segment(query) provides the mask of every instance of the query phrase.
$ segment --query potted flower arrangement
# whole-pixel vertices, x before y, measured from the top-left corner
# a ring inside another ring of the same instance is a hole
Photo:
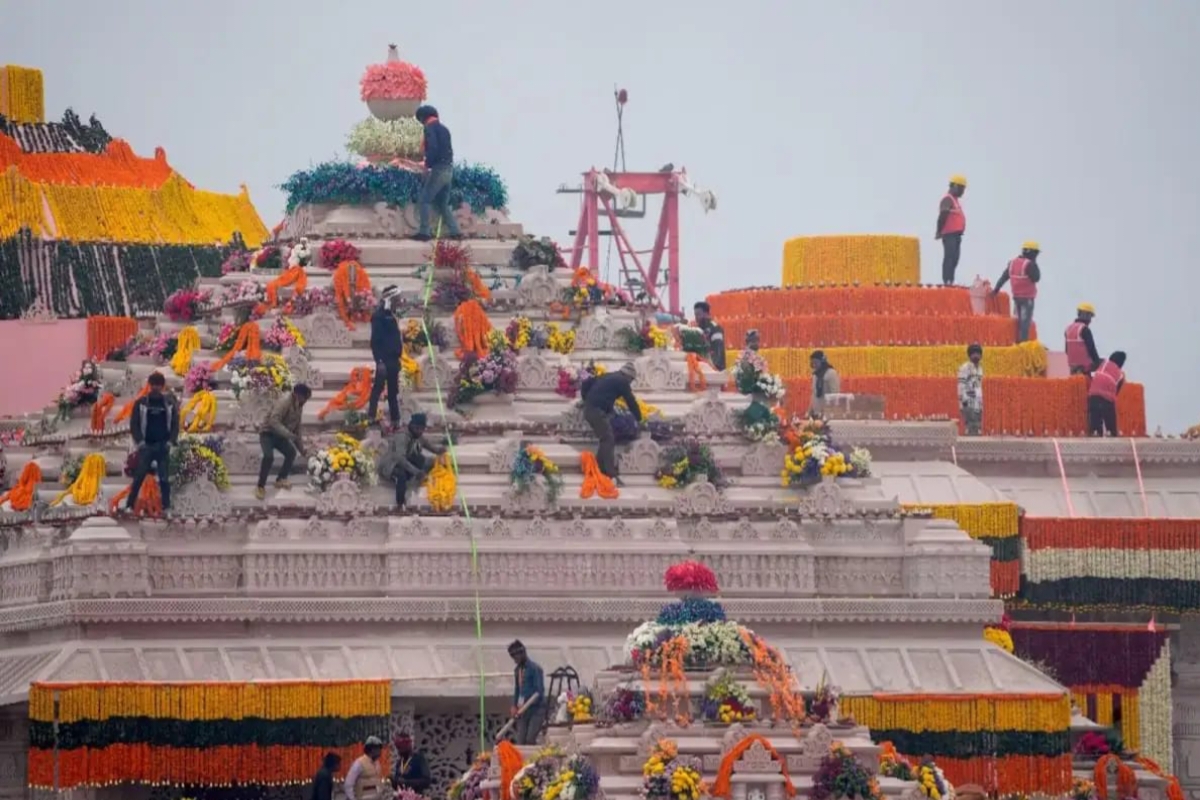
[[[809,705],[809,717],[813,722],[826,723],[834,720],[837,712],[840,695],[839,687],[829,684],[827,674],[823,673]]]
[[[652,349],[667,349],[670,340],[667,332],[645,320],[638,329],[628,325],[618,330],[615,335],[622,350],[629,353],[640,353]]]
[[[212,297],[211,292],[198,290],[190,287],[177,290],[166,299],[164,306],[164,313],[171,321],[180,322],[191,322],[201,316],[202,308],[210,303]]]
[[[734,367],[735,388],[741,393],[752,397],[760,402],[778,404],[785,394],[785,386],[781,378],[769,372],[765,359],[757,352],[749,349],[742,351]]]
[[[306,346],[306,340],[302,333],[287,316],[278,316],[271,327],[262,335],[261,342],[264,349],[278,353],[288,348],[297,348],[303,350]]]
[[[488,774],[491,762],[491,752],[485,752],[478,755],[472,765],[459,779],[452,783],[447,792],[448,800],[483,800],[484,792],[482,785]]]
[[[817,772],[813,775],[810,796],[813,800],[837,800],[841,798],[853,798],[857,800],[882,800],[883,797],[876,778],[869,769],[859,762],[852,752],[838,741],[831,746],[830,752],[822,758]]]
[[[320,266],[331,271],[335,269],[342,263],[348,261],[358,262],[361,258],[361,250],[347,241],[339,238],[323,242],[319,250],[319,258]]]
[[[678,325],[676,328],[681,350],[686,353],[693,353],[706,358],[711,353],[707,335],[701,328],[683,325]]]
[[[229,476],[222,455],[224,441],[222,437],[214,435],[183,435],[170,450],[168,473],[172,487],[181,487],[197,480],[209,480],[218,490],[224,490],[230,487]]]
[[[516,351],[520,351],[533,345],[532,339],[534,328],[529,318],[523,315],[513,318],[506,327],[504,334],[505,339],[509,347]]]
[[[56,403],[58,420],[67,420],[74,414],[75,410],[96,403],[104,387],[102,375],[99,365],[94,361],[88,360],[83,362],[79,370],[75,372],[67,386],[61,391]]]
[[[546,788],[559,772],[560,759],[565,755],[562,749],[554,745],[546,745],[534,754],[516,773],[510,783],[510,794],[513,800],[542,800]]]
[[[550,238],[544,236],[539,238],[529,235],[524,235],[519,237],[510,257],[509,267],[521,270],[527,270],[535,266],[544,265],[552,270],[566,267],[559,246]]]
[[[250,271],[263,270],[270,271],[283,269],[284,263],[282,251],[278,245],[268,244],[258,250],[251,256],[250,265]]]
[[[954,788],[946,778],[942,770],[931,760],[926,759],[916,769],[915,778],[923,795],[931,800],[951,800],[954,796]]]
[[[486,356],[481,359],[473,353],[466,353],[462,359],[453,383],[451,398],[452,405],[460,406],[479,398],[489,392],[499,396],[510,396],[516,391],[518,379],[516,355],[505,346],[491,348]]]
[[[706,480],[718,488],[723,488],[726,482],[722,472],[716,463],[710,448],[693,437],[689,437],[666,448],[660,457],[660,465],[655,475],[655,479],[659,486],[666,488],[682,488],[698,480]]]
[[[598,793],[600,779],[597,771],[589,758],[581,754],[576,754],[567,758],[546,786],[539,800],[593,800]]]
[[[586,365],[579,367],[560,367],[557,374],[558,380],[555,390],[556,394],[569,399],[574,399],[579,396],[581,388],[586,381],[603,375],[606,371],[603,365],[599,365],[590,360]]]
[[[371,164],[385,164],[398,167],[416,166],[422,157],[422,149],[424,138],[424,125],[411,116],[390,120],[382,120],[375,117],[369,117],[356,124],[347,135],[347,150]]]
[[[643,768],[643,782],[641,794],[647,800],[697,800],[708,793],[708,788],[702,777],[700,759],[679,755],[677,746],[673,740],[660,739],[654,746]]]
[[[866,477],[870,476],[871,453],[863,448],[854,448],[848,452],[834,444],[829,424],[820,419],[810,419],[798,426],[790,426],[785,436],[792,451],[785,458],[784,466],[781,472],[781,482],[784,487],[797,486],[805,487],[818,483],[824,478],[851,477]]]
[[[755,399],[745,408],[735,413],[735,423],[746,438],[753,442],[775,443],[779,441],[781,420],[775,411]]]
[[[236,355],[225,368],[230,374],[230,382],[235,399],[240,400],[245,392],[277,394],[293,389],[293,379],[289,368],[281,356],[265,352],[261,360],[248,359],[240,354]]]
[[[563,486],[563,481],[559,467],[545,455],[544,451],[533,445],[524,445],[518,453],[510,473],[510,478],[514,491],[519,495],[528,493],[540,475],[545,485],[547,502],[551,505],[555,504]]]
[[[594,702],[591,692],[585,688],[565,690],[558,696],[555,711],[554,720],[556,724],[563,725],[569,723],[589,723],[593,721]]]
[[[608,724],[619,724],[632,722],[641,719],[644,715],[646,710],[645,695],[643,691],[634,689],[624,685],[615,687],[606,699],[600,713],[601,722]]]
[[[357,440],[361,441],[365,436],[369,428],[370,420],[365,412],[361,410],[352,408],[345,410],[342,421],[340,425],[340,432]]]
[[[422,70],[416,65],[400,60],[397,45],[389,45],[386,62],[369,65],[360,80],[360,97],[367,105],[373,116],[380,120],[387,121],[413,116],[427,94],[427,80]]]
[[[336,437],[334,444],[320,450],[309,458],[307,468],[311,485],[319,491],[325,491],[336,481],[343,478],[348,478],[362,488],[374,485],[377,481],[375,462],[369,450],[365,449],[359,441],[351,436],[339,433]]]
[[[711,676],[706,684],[704,699],[701,706],[701,713],[706,722],[716,724],[727,725],[737,722],[756,720],[757,710],[745,687],[727,669],[719,669]]]

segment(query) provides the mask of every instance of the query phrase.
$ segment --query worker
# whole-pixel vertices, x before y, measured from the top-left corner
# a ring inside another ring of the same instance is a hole
[[[968,360],[958,370],[958,395],[963,422],[968,436],[981,436],[983,411],[983,369],[981,365],[983,351],[981,344],[973,343],[967,349]]]
[[[1088,415],[1089,433],[1094,436],[1117,436],[1116,399],[1126,379],[1123,370],[1127,355],[1122,351],[1116,351],[1100,364],[1092,375],[1088,393]]]
[[[1016,340],[1018,344],[1028,340],[1034,312],[1034,304],[1037,294],[1037,285],[1041,276],[1037,260],[1041,247],[1036,241],[1027,241],[1023,243],[1021,253],[1010,261],[992,292],[993,298],[998,294],[1006,282],[1011,281],[1014,309],[1017,319],[1017,335]]]
[[[1081,303],[1077,308],[1077,318],[1065,329],[1065,350],[1071,375],[1082,374],[1089,375],[1094,372],[1101,362],[1089,324],[1095,316],[1095,307],[1089,303]]]
[[[959,262],[961,251],[961,243],[966,223],[961,201],[968,181],[964,176],[956,174],[950,178],[949,187],[940,204],[935,239],[939,239],[943,242],[944,254],[942,268],[942,283],[947,286],[953,285],[957,266]]]

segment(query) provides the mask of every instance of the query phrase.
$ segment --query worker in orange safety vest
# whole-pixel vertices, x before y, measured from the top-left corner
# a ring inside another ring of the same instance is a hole
[[[1023,242],[1021,254],[1011,260],[992,291],[993,297],[997,295],[1006,282],[1011,282],[1011,290],[1017,322],[1016,343],[1021,343],[1028,340],[1031,326],[1033,320],[1034,304],[1037,294],[1037,284],[1041,279],[1040,267],[1036,261],[1040,252],[1040,245],[1034,241]]]
[[[1125,381],[1123,368],[1127,355],[1122,351],[1115,351],[1109,358],[1102,362],[1092,375],[1088,394],[1088,421],[1090,434],[1094,436],[1117,436],[1116,402],[1117,397]]]
[[[967,184],[966,178],[962,175],[957,174],[950,177],[948,190],[940,202],[935,239],[942,240],[944,251],[942,270],[943,284],[948,286],[954,284],[955,272],[961,255],[961,242],[966,225],[965,214],[962,209],[961,200]]]
[[[1071,375],[1080,374],[1089,375],[1094,372],[1101,362],[1089,324],[1095,316],[1095,307],[1089,303],[1081,303],[1077,308],[1077,317],[1065,330],[1065,351]]]

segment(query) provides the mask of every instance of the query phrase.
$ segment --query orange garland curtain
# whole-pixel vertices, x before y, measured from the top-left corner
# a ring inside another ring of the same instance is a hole
[[[798,308],[806,308],[830,317],[852,314],[871,314],[933,316],[966,316],[974,314],[969,289],[958,287],[893,287],[774,288],[737,290],[707,296],[713,316],[724,325],[730,318],[749,317],[768,319],[793,315]],[[1008,295],[1002,294],[988,301],[988,315],[1011,316],[1011,306]]]
[[[40,183],[81,186],[112,186],[150,188],[158,188],[170,178],[174,171],[166,159],[165,151],[161,148],[156,149],[154,158],[138,157],[127,142],[118,138],[111,141],[103,154],[81,153],[24,153],[16,141],[0,133],[0,172],[14,165],[27,180]]]
[[[482,359],[488,352],[487,335],[493,328],[479,300],[473,299],[462,303],[455,309],[453,316],[456,334],[461,347],[457,351],[458,358],[462,358],[468,351]]]
[[[92,316],[87,319],[87,340],[88,358],[94,360],[103,360],[114,350],[123,345],[138,332],[138,321],[130,317]]]
[[[758,330],[763,347],[789,347],[806,348],[852,346],[936,345],[964,345],[969,343],[977,342],[985,346],[1012,346],[1016,340],[1017,325],[1015,319],[991,315],[922,316],[850,314],[826,317],[819,308],[810,308],[806,314],[796,314],[780,317],[749,316],[720,318],[728,343],[740,346],[749,330]],[[1037,339],[1036,329],[1030,338]]]

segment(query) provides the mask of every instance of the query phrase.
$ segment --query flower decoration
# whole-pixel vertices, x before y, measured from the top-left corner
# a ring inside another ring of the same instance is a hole
[[[745,408],[735,413],[735,423],[746,438],[753,442],[775,443],[779,441],[781,423],[779,415],[775,411],[755,399]]]
[[[226,275],[232,273],[245,272],[249,271],[250,267],[251,253],[243,249],[234,249],[222,263],[221,268],[221,274]]]
[[[693,595],[690,590],[684,590],[685,597],[679,601],[665,605],[658,614],[657,621],[660,625],[676,626],[694,623],[704,623],[721,622],[726,620],[725,609],[717,602],[706,598]]]
[[[509,265],[513,268],[521,270],[527,270],[535,266],[544,265],[552,269],[562,268],[566,266],[559,247],[551,238],[543,236],[539,238],[528,235],[521,235],[518,239],[511,255]]]
[[[694,757],[680,756],[676,744],[670,740],[660,739],[655,745],[643,767],[643,785],[640,794],[646,798],[665,798],[669,800],[697,800],[708,793],[708,787],[702,777],[700,760]]]
[[[556,722],[563,723],[569,722],[582,723],[592,722],[594,710],[594,698],[588,689],[565,690],[559,695],[556,713]]]
[[[164,305],[164,312],[168,319],[177,322],[190,322],[195,320],[200,316],[201,308],[210,302],[212,296],[211,292],[202,291],[192,288],[183,288],[169,295]]]
[[[598,793],[600,780],[599,775],[588,756],[577,754],[568,759],[545,787],[540,800],[592,800]]]
[[[599,365],[590,360],[586,365],[576,368],[559,367],[558,372],[558,380],[555,390],[556,394],[573,400],[580,394],[582,386],[589,380],[605,374],[606,370],[603,365]]]
[[[84,458],[83,455],[65,456],[60,469],[60,483],[64,486],[71,486],[77,479],[81,471]]]
[[[754,720],[757,715],[757,711],[745,687],[727,669],[718,669],[706,682],[704,698],[701,707],[701,714],[706,721],[728,724],[738,722]]]
[[[951,800],[954,796],[954,788],[945,777],[941,769],[931,760],[926,760],[917,767],[915,777],[922,794],[930,800]]]
[[[793,485],[808,486],[820,482],[823,477],[866,477],[870,475],[871,455],[865,448],[855,448],[848,452],[836,446],[833,441],[829,424],[821,420],[807,420],[799,424],[794,422],[784,434],[793,451],[785,457],[784,467],[781,473],[781,483],[785,488]]]
[[[101,370],[97,362],[89,360],[84,362],[79,370],[75,372],[67,386],[61,391],[56,403],[58,412],[57,417],[61,420],[69,419],[76,408],[97,402],[104,386]]]
[[[291,390],[293,386],[293,378],[289,367],[281,356],[271,353],[265,353],[261,360],[249,359],[240,354],[235,356],[225,368],[230,374],[230,382],[235,399],[241,399],[243,393],[249,391],[276,394]]]
[[[281,186],[287,197],[287,211],[291,214],[300,204],[325,204],[370,205],[381,201],[400,208],[418,203],[423,177],[408,170],[388,165],[373,165],[361,168],[347,162],[327,162],[294,174]],[[465,202],[478,214],[487,208],[502,209],[507,208],[508,196],[504,182],[494,170],[480,165],[456,165],[450,197],[450,208],[457,209]]]
[[[480,358],[472,352],[464,353],[451,388],[451,403],[456,406],[465,404],[482,394],[489,392],[497,394],[511,394],[516,391],[518,379],[516,355],[505,345],[498,347],[492,346],[484,358]]]
[[[264,349],[280,352],[288,348],[298,348],[302,350],[306,347],[306,340],[302,333],[289,318],[280,315],[262,337],[262,345]]]
[[[700,562],[688,560],[675,564],[667,568],[664,573],[664,584],[667,591],[675,593],[700,594],[716,594],[719,590],[718,582],[715,574],[710,567]],[[724,619],[723,613],[720,619]]]
[[[898,753],[894,745],[888,741],[880,742],[879,771],[882,776],[894,778],[903,781],[913,781],[917,779],[912,765]]]
[[[371,163],[387,163],[400,167],[402,161],[414,161],[421,158],[424,138],[424,125],[411,116],[393,120],[385,120],[369,117],[355,125],[348,134],[346,147],[348,151],[365,159]],[[345,260],[359,260],[355,258]]]
[[[628,326],[618,329],[615,334],[620,347],[624,351],[630,353],[640,353],[652,349],[665,349],[669,346],[670,338],[667,331],[652,324],[645,320],[639,328]]]
[[[747,395],[759,395],[774,403],[781,401],[786,392],[784,381],[781,377],[770,372],[765,359],[757,352],[748,349],[742,351],[734,367],[734,378],[735,386],[740,393]]]
[[[1097,758],[1113,752],[1113,743],[1105,732],[1098,731],[1089,731],[1080,736],[1073,750],[1076,755],[1092,758]]]
[[[563,355],[569,355],[574,351],[576,342],[576,333],[575,329],[562,330],[559,324],[551,322],[539,330],[543,335],[539,337],[537,345]]]
[[[563,486],[563,480],[559,467],[545,455],[544,451],[533,445],[524,445],[519,451],[510,472],[510,478],[514,491],[519,495],[528,493],[540,476],[545,485],[547,502],[552,505],[556,502]]]
[[[228,286],[212,299],[213,304],[221,307],[238,306],[254,306],[265,300],[265,289],[263,284],[256,280],[248,278],[233,286]]]
[[[996,626],[989,626],[984,629],[984,639],[1001,648],[1008,653],[1013,653],[1014,649],[1014,643],[1011,634],[1002,627]]]
[[[360,80],[360,98],[364,101],[376,99],[421,101],[426,98],[427,88],[427,80],[422,70],[414,64],[399,60],[397,48],[393,44],[389,48],[388,60],[382,63],[369,65]]]
[[[375,462],[371,451],[363,447],[362,443],[352,436],[340,432],[336,437],[334,444],[320,450],[308,459],[307,468],[311,484],[320,491],[325,491],[336,481],[344,476],[362,487],[374,486],[377,481]]]
[[[560,772],[561,760],[565,754],[562,749],[554,745],[546,745],[539,750],[516,772],[510,783],[510,794],[513,800],[542,800],[547,788]]]
[[[197,480],[208,480],[221,491],[229,488],[230,483],[227,469],[222,457],[224,439],[216,435],[185,435],[180,437],[176,445],[171,448],[169,459],[168,474],[172,487],[179,487]]]
[[[706,359],[710,353],[710,346],[707,335],[703,330],[697,327],[682,325],[676,325],[676,334],[682,351],[686,353],[692,353]]]
[[[415,349],[421,349],[431,346],[440,351],[445,349],[448,345],[449,341],[447,329],[441,322],[433,319],[428,313],[423,319],[409,318],[402,329],[402,335],[405,346]]]
[[[280,270],[285,266],[281,249],[276,245],[266,245],[252,255],[250,262],[250,270]]]
[[[717,488],[723,488],[726,483],[722,472],[716,463],[710,448],[696,439],[689,437],[664,449],[660,457],[660,464],[655,476],[657,484],[664,488],[682,489],[697,480],[706,480]]]
[[[331,271],[335,269],[342,263],[348,261],[358,262],[361,258],[361,250],[347,241],[339,238],[323,242],[319,250],[319,262],[322,267]]]
[[[491,761],[491,752],[485,752],[478,755],[472,765],[459,779],[452,783],[447,792],[448,800],[483,800],[484,792],[482,785],[488,774]]]
[[[533,330],[532,322],[524,314],[513,318],[506,328],[504,333],[508,346],[518,351],[531,346]]]
[[[646,710],[645,693],[641,690],[622,685],[615,687],[606,699],[601,712],[602,720],[609,723],[622,723],[629,722],[639,719],[644,715]]]
[[[1070,795],[1071,800],[1095,800],[1096,793],[1094,782],[1082,778],[1074,778]]]
[[[828,754],[822,758],[818,769],[812,778],[812,788],[809,795],[812,800],[832,800],[836,798],[851,797],[863,800],[882,800],[883,796],[875,776],[841,742],[834,742]]]
[[[840,688],[829,683],[827,674],[823,673],[814,692],[813,698],[809,708],[809,716],[813,721],[824,723],[831,721],[837,711],[837,707],[840,696]]]

